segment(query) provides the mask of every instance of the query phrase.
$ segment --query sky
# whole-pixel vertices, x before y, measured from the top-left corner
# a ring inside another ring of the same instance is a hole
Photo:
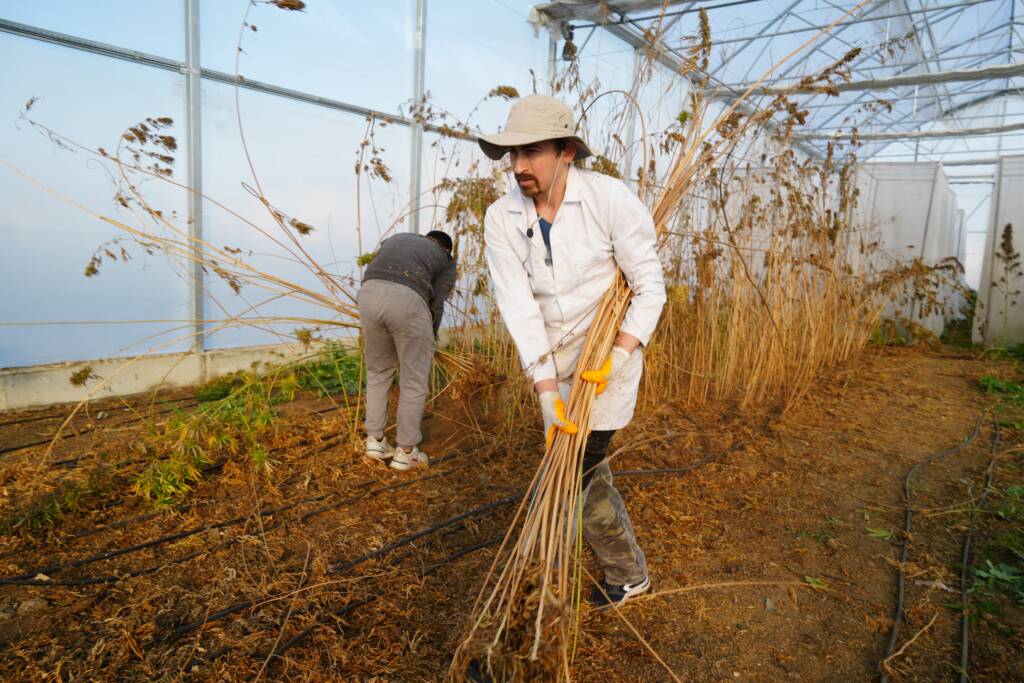
[[[83,269],[97,248],[122,234],[70,202],[135,225],[149,220],[118,207],[107,171],[86,153],[69,153],[17,117],[28,98],[39,98],[32,112],[36,119],[87,147],[113,149],[124,129],[151,115],[174,118],[174,134],[183,142],[185,83],[182,75],[0,32],[0,53],[9,65],[0,94],[0,157],[38,183],[0,166],[0,280],[15,296],[0,297],[0,367],[183,350],[191,343],[180,329],[189,318],[188,287],[181,267],[129,245],[130,263],[103,263],[99,277],[84,278]],[[294,14],[261,4],[250,10],[247,22],[257,30],[241,28],[249,3],[245,0],[200,0],[201,61],[204,67],[233,74],[237,55],[242,76],[395,114],[407,107],[412,96],[414,0],[351,3],[340,0],[307,0],[308,11]],[[335,275],[354,274],[356,258],[392,227],[409,200],[409,130],[399,125],[376,129],[375,141],[395,180],[361,185],[358,199],[353,168],[367,125],[362,118],[313,105],[242,90],[237,99],[251,157],[266,193],[277,208],[318,228],[303,244]],[[525,21],[532,2],[520,0],[428,0],[425,85],[434,103],[484,131],[503,125],[509,103],[485,95],[497,85],[512,85],[522,94],[546,91],[548,41]],[[183,0],[32,0],[0,0],[0,18],[177,60],[186,55]],[[268,225],[265,211],[241,184],[253,182],[243,155],[232,87],[205,80],[202,87],[203,180],[206,192],[248,219]],[[279,251],[227,212],[208,204],[204,209],[204,232],[213,245],[244,248],[255,262],[304,285],[315,281],[308,271],[281,258]],[[604,30],[577,32],[583,80],[598,78],[603,89],[628,88],[634,68],[631,48]],[[765,2],[712,14],[713,31],[723,37],[743,35],[766,25],[781,4]],[[671,79],[661,73],[645,104],[653,130],[664,126],[682,107],[682,92],[667,87]],[[261,299],[252,292],[237,298],[215,276],[207,276],[210,316],[237,311]],[[216,332],[207,342],[213,348],[282,341],[280,334],[245,329]],[[780,56],[781,41],[760,54],[744,53],[722,76],[739,80]],[[968,279],[976,282],[988,206],[981,206],[972,216]],[[424,191],[450,170],[428,133],[424,153]],[[186,196],[180,189],[152,184],[146,189],[164,212],[186,212]],[[955,186],[968,213],[985,202],[982,185]],[[266,305],[265,312],[324,316],[314,307],[283,301]],[[608,98],[594,113],[609,117],[619,105]],[[695,16],[678,23],[680,36],[695,32]],[[184,157],[180,153],[173,179],[184,183]],[[479,158],[470,145],[462,147],[463,155]],[[835,9],[820,2],[821,17]],[[244,53],[235,54],[241,31]]]

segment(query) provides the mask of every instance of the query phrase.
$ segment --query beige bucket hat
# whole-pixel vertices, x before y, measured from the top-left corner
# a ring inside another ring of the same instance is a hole
[[[552,139],[570,139],[576,143],[576,161],[590,156],[591,152],[586,142],[576,134],[573,111],[566,105],[554,97],[540,95],[531,95],[520,99],[512,105],[504,131],[493,135],[480,135],[478,141],[481,148],[486,155],[493,160],[498,160],[508,152],[509,148]]]

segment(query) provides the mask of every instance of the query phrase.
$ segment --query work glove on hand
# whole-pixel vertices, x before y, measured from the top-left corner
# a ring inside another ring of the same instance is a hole
[[[581,377],[584,381],[597,383],[596,395],[599,395],[605,391],[609,382],[613,380],[616,375],[622,368],[631,356],[631,353],[619,346],[613,346],[610,354],[600,369],[587,371],[583,372]]]
[[[577,426],[568,420],[565,415],[565,405],[558,391],[549,390],[542,392],[539,396],[547,444],[553,439],[556,428],[569,434],[576,434],[578,430]]]

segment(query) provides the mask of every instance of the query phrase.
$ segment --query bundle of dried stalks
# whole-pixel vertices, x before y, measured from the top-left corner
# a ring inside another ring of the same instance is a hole
[[[556,675],[568,680],[573,638],[582,585],[579,560],[582,462],[596,385],[578,380],[584,369],[599,367],[609,352],[632,295],[621,272],[602,300],[581,353],[567,410],[580,429],[575,435],[556,430],[530,488],[531,493],[520,506],[490,570],[474,609],[475,617],[468,634],[455,654],[449,677],[460,681],[472,665],[480,668],[496,680],[537,680]],[[509,558],[499,573],[497,567],[507,547]],[[513,543],[516,528],[521,530]]]

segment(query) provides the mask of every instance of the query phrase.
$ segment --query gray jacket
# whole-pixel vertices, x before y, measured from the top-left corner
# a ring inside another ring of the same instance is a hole
[[[380,279],[398,283],[411,288],[422,296],[431,312],[434,334],[438,332],[442,317],[444,304],[456,282],[456,261],[449,256],[446,250],[430,238],[410,233],[399,233],[383,241],[363,274],[363,282],[373,279]]]

